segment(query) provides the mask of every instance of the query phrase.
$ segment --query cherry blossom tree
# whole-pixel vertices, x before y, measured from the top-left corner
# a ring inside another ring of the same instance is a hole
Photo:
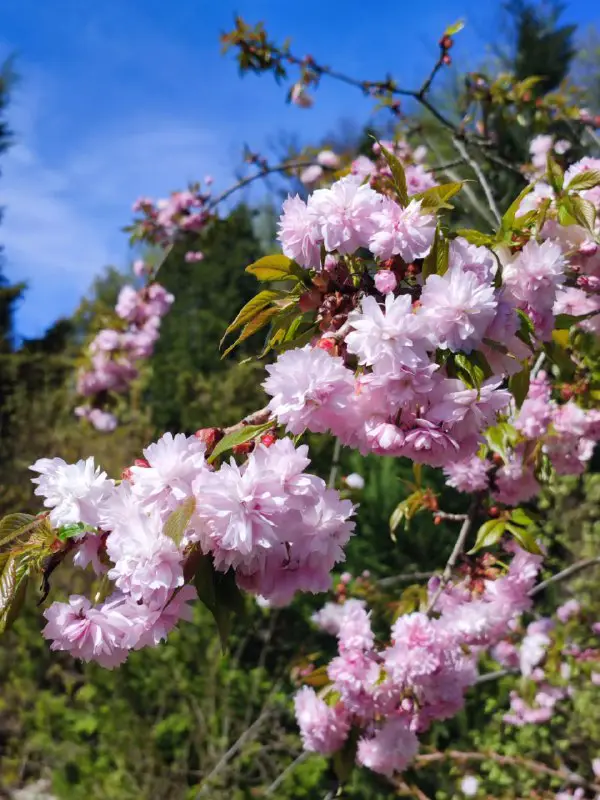
[[[139,285],[123,287],[115,309],[116,325],[103,327],[89,344],[86,364],[78,374],[78,391],[86,400],[76,413],[108,435],[118,424],[110,399],[136,379],[138,361],[149,357],[173,298],[157,281],[173,246],[206,229],[234,190],[274,173],[295,176],[311,190],[284,200],[278,227],[279,251],[244,267],[263,287],[235,316],[223,336],[226,353],[260,329],[269,329],[261,357],[270,356],[263,384],[269,403],[231,427],[199,429],[194,435],[165,433],[114,479],[90,458],[70,465],[57,457],[42,457],[33,464],[35,491],[45,507],[38,515],[12,514],[0,522],[0,628],[11,625],[32,576],[42,574],[44,602],[55,570],[71,555],[77,568],[91,567],[98,579],[92,597],[75,594],[47,606],[43,634],[52,649],[114,669],[134,650],[157,646],[189,613],[196,597],[212,611],[225,648],[230,620],[250,594],[269,606],[287,605],[297,594],[326,592],[355,530],[354,505],[345,487],[360,489],[360,475],[336,480],[340,447],[413,462],[414,484],[389,521],[392,531],[423,512],[457,524],[456,541],[449,558],[421,589],[416,606],[392,619],[376,614],[377,592],[365,578],[362,597],[340,592],[313,617],[314,624],[337,639],[337,656],[308,674],[293,700],[304,749],[332,757],[341,786],[355,765],[379,773],[402,790],[404,772],[445,758],[476,762],[479,754],[419,752],[433,723],[456,716],[473,687],[498,675],[480,669],[486,658],[534,683],[531,698],[514,691],[504,720],[512,726],[543,722],[577,689],[559,684],[543,665],[553,658],[564,683],[576,663],[579,680],[598,683],[598,622],[576,638],[564,633],[582,608],[575,598],[548,617],[533,617],[535,599],[547,586],[600,563],[596,556],[542,580],[545,544],[529,504],[556,475],[579,475],[586,469],[600,435],[597,374],[600,309],[600,158],[572,158],[572,141],[547,133],[532,137],[528,164],[506,163],[486,126],[491,104],[542,123],[560,119],[578,140],[594,140],[594,119],[561,99],[528,97],[533,79],[491,82],[481,76],[468,85],[466,106],[455,120],[430,100],[432,82],[448,63],[457,25],[442,34],[437,61],[419,89],[403,89],[392,78],[374,82],[354,79],[271,42],[263,28],[239,21],[224,43],[237,49],[241,69],[273,73],[281,80],[298,71],[287,98],[304,109],[312,105],[322,79],[342,80],[374,98],[399,120],[394,141],[373,141],[372,157],[324,150],[274,165],[250,153],[251,173],[215,197],[207,180],[157,202],[145,197],[135,202],[131,237],[162,254],[134,264]],[[399,98],[418,104],[445,130],[458,158],[451,164],[430,165],[426,145],[412,143]],[[336,437],[335,459],[329,482],[309,471],[307,432]],[[442,468],[448,485],[466,495],[463,514],[443,511],[422,467]],[[470,191],[470,202],[486,203],[486,228],[455,226],[452,203]],[[497,168],[517,175],[524,187],[506,208],[500,207],[487,173]],[[553,770],[575,792],[600,792],[592,765],[589,777]],[[466,168],[478,185],[475,193],[464,180],[444,182],[445,171]],[[477,795],[477,779],[464,777],[463,795]],[[202,250],[189,249],[185,258],[202,268]]]

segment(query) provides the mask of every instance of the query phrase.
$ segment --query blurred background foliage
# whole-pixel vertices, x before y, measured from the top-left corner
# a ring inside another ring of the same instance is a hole
[[[0,796],[12,797],[16,789],[44,778],[53,796],[67,800],[170,800],[325,797],[332,782],[329,764],[320,757],[303,758],[290,704],[300,664],[331,653],[332,642],[315,631],[307,620],[324,598],[303,598],[284,610],[267,610],[248,600],[246,616],[236,622],[229,653],[222,657],[213,622],[197,603],[194,622],[176,629],[166,646],[136,653],[115,673],[50,652],[39,632],[44,620],[32,594],[26,613],[0,643]],[[202,240],[203,264],[187,264],[176,247],[159,276],[177,300],[163,324],[158,348],[121,409],[126,422],[111,435],[98,434],[74,419],[74,369],[82,346],[101,314],[112,306],[127,275],[109,267],[95,282],[72,318],[60,320],[39,340],[19,340],[13,324],[13,313],[27,287],[10,285],[0,272],[0,513],[35,509],[27,466],[42,455],[58,455],[70,461],[93,454],[109,473],[117,476],[151,440],[166,430],[192,433],[200,427],[233,423],[261,404],[261,364],[243,362],[262,342],[251,339],[226,360],[221,360],[218,343],[231,317],[255,292],[254,281],[242,268],[273,247],[274,209],[239,205]],[[507,677],[475,688],[462,715],[435,727],[428,740],[429,747],[524,757],[588,774],[600,740],[599,688],[591,686],[546,726],[510,727],[501,722],[515,678]],[[387,520],[414,476],[405,462],[342,452],[340,475],[358,472],[366,479],[358,513],[357,534],[349,545],[345,568],[356,577],[369,570],[358,586],[403,574],[438,569],[451,548],[455,530],[423,513],[392,541]],[[507,29],[481,69],[489,74],[502,70],[524,77],[535,73],[544,77],[535,92],[567,91],[565,80],[574,79],[584,103],[593,112],[600,111],[600,42],[596,31],[577,31],[560,23],[560,6],[520,2],[507,5]],[[600,537],[600,476],[597,471],[580,478],[562,479],[538,502],[553,571],[598,552]],[[459,798],[459,779],[468,773],[484,778],[487,797],[550,797],[561,785],[518,765],[501,766],[491,758],[473,763],[442,761],[406,775],[406,785],[420,785],[421,797]],[[499,113],[490,121],[508,159],[526,162],[528,141],[539,131],[525,125],[516,127]],[[575,593],[598,616],[597,574],[584,573],[541,598],[542,611]],[[346,797],[358,800],[380,800],[400,795],[384,780],[365,770],[354,775]],[[9,95],[14,76],[9,64],[0,75],[0,153],[11,144]],[[423,137],[438,162],[448,156],[445,133],[422,118],[416,138]],[[333,443],[322,436],[310,442],[314,468],[325,477],[331,468]],[[463,510],[463,500],[429,470],[426,481],[440,493],[440,506],[449,512]],[[399,600],[412,597],[410,586],[400,580],[379,597],[381,614],[388,617]],[[356,121],[337,135],[338,147],[366,147],[371,141]],[[499,205],[519,188],[519,176],[490,175]],[[459,96],[462,78],[457,70],[437,90],[439,103],[451,106]],[[59,575],[52,591],[56,597],[92,579],[86,571]],[[466,201],[463,213],[470,218],[477,208]]]

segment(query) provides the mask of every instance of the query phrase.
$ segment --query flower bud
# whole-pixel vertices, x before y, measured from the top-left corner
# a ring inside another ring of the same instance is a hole
[[[323,350],[331,355],[337,355],[337,344],[335,340],[331,337],[324,337],[320,338],[316,344],[316,347]]]
[[[268,431],[260,437],[260,443],[267,447],[269,447],[273,445],[277,439],[276,435],[272,431]]]
[[[222,430],[218,428],[204,428],[195,432],[194,436],[205,444],[207,453],[210,453],[223,436],[224,435]]]
[[[322,296],[320,292],[315,289],[303,293],[299,299],[299,307],[302,313],[317,309],[320,305],[322,300]]]
[[[240,444],[236,445],[232,448],[232,452],[236,455],[244,455],[248,454],[253,450],[255,445],[254,441],[247,441],[249,442],[244,442]]]
[[[396,277],[392,271],[385,269],[387,270],[379,270],[376,274],[374,279],[377,290],[381,293],[386,294],[394,292],[397,286],[397,281]]]

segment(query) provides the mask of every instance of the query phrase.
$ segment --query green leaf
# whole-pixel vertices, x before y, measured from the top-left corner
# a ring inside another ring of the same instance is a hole
[[[484,380],[491,376],[492,372],[486,359],[483,354],[476,351],[474,351],[468,355],[461,353],[454,354],[453,359],[457,375],[469,386],[479,389]]]
[[[526,312],[521,309],[517,309],[517,314],[520,320],[520,325],[516,335],[522,341],[531,349],[533,350],[533,343],[532,338],[535,333],[535,326],[530,316]]]
[[[526,364],[521,371],[510,377],[508,383],[510,392],[511,392],[516,402],[517,408],[520,408],[528,392],[530,380],[530,369],[528,364]]]
[[[242,614],[244,609],[244,599],[235,581],[235,574],[233,570],[229,570],[225,573],[216,571],[211,556],[205,555],[199,559],[194,578],[194,582],[199,599],[210,611],[216,622],[223,652],[227,651],[227,643],[231,628],[233,614]]]
[[[551,154],[548,154],[547,161],[547,175],[548,181],[555,192],[558,193],[562,191],[564,180],[564,173],[562,169],[552,156]]]
[[[520,207],[522,200],[533,190],[534,186],[533,185],[529,185],[521,191],[517,197],[511,204],[505,213],[502,218],[501,231],[505,233],[509,232],[512,228],[518,211]]]
[[[278,353],[291,349],[299,348],[310,342],[315,336],[317,332],[316,326],[313,324],[307,329],[299,333],[292,338],[285,337],[281,344],[275,345],[275,347]]]
[[[19,513],[6,515],[0,522],[0,547],[3,547],[17,539],[24,540],[40,523],[40,518],[29,514]]]
[[[402,207],[408,205],[409,200],[408,195],[406,178],[404,169],[398,158],[392,153],[385,148],[380,143],[381,152],[392,172],[393,184]]]
[[[514,221],[514,227],[516,231],[522,231],[531,227],[537,219],[538,215],[538,211],[534,209],[516,217]]]
[[[263,257],[250,265],[246,267],[246,271],[253,275],[260,281],[281,281],[298,279],[297,266],[294,261],[281,254],[276,254]]]
[[[196,502],[194,497],[190,496],[183,501],[181,505],[172,512],[167,519],[162,532],[171,539],[178,546],[179,546],[196,507]]]
[[[25,600],[26,596],[28,581],[28,575],[26,571],[19,575],[17,570],[16,584],[13,590],[11,598],[8,604],[0,614],[0,634],[9,630],[20,612]]]
[[[565,189],[569,191],[582,191],[594,188],[600,184],[600,170],[586,170],[574,176]]]
[[[390,518],[390,534],[393,541],[396,541],[395,531],[403,521],[407,529],[412,518],[421,508],[423,493],[420,489],[411,494],[397,505]]]
[[[62,526],[57,530],[56,534],[58,539],[63,542],[69,539],[79,535],[92,528],[80,522],[73,524]]]
[[[560,314],[555,317],[554,326],[555,330],[568,330],[576,324],[582,319],[573,315],[565,314]]]
[[[389,520],[390,534],[393,541],[396,541],[395,532],[404,518],[407,508],[407,501],[405,500],[398,504],[392,513]]]
[[[557,205],[558,213],[558,220],[560,224],[564,226],[575,225],[577,222],[573,214],[573,209],[568,196],[560,197]]]
[[[501,456],[505,462],[508,460],[508,448],[512,446],[516,443],[518,436],[516,429],[510,423],[502,422],[487,429],[485,436],[487,442],[491,450]]]
[[[424,260],[422,266],[422,276],[424,280],[432,274],[444,275],[448,268],[449,262],[449,242],[444,236],[438,225],[430,251]]]
[[[321,688],[331,683],[327,673],[327,666],[323,665],[313,670],[309,674],[303,677],[303,683],[311,686],[315,688]],[[327,695],[326,702],[329,702],[332,693]]]
[[[558,367],[559,373],[558,377],[560,381],[570,383],[574,378],[576,371],[576,367],[566,348],[556,341],[553,335],[553,340],[544,344],[544,351],[549,359]]]
[[[458,20],[458,21],[450,25],[445,29],[444,34],[446,36],[453,36],[462,30],[465,26],[464,20]]]
[[[452,209],[455,207],[447,202],[463,188],[465,182],[454,182],[433,187],[423,192],[414,195],[412,199],[417,200],[421,200],[421,208],[430,211],[436,211],[441,208],[448,209]]]
[[[516,524],[525,527],[535,524],[534,520],[521,508],[514,508],[511,513],[510,520]]]
[[[493,519],[484,523],[479,529],[474,547],[468,553],[469,555],[477,552],[483,548],[490,547],[498,543],[505,531],[506,523],[501,520]]]
[[[419,463],[413,463],[413,474],[416,486],[420,489],[422,485],[423,469],[423,465]]]
[[[535,86],[543,80],[542,76],[532,75],[517,83],[515,88],[517,88],[519,97],[521,97],[529,91]]]
[[[0,573],[0,619],[5,615],[13,597],[17,581],[17,567],[18,561],[16,557],[11,556],[5,564]]]
[[[596,217],[596,211],[594,206],[590,201],[576,195],[564,199],[569,201],[569,211],[578,223],[584,227],[593,234],[596,232],[594,230]]]
[[[264,327],[277,315],[281,313],[282,309],[278,307],[268,307],[259,312],[253,319],[246,324],[237,340],[224,351],[222,358],[224,358],[236,347],[242,342]]]
[[[541,202],[538,208],[537,215],[537,221],[536,223],[538,232],[542,230],[546,220],[548,212],[552,203],[551,198],[545,197]]]
[[[542,553],[535,539],[535,535],[534,530],[521,527],[508,522],[506,524],[506,529],[513,537],[522,548],[528,552],[538,555],[541,555]]]
[[[236,446],[254,439],[273,425],[271,420],[259,425],[246,425],[241,428],[226,435],[219,441],[209,458],[207,462],[211,463],[222,454]]]
[[[400,617],[418,610],[422,608],[426,605],[428,597],[427,587],[422,584],[412,584],[404,589],[400,595],[400,599],[395,605],[393,617],[394,622]]]
[[[247,302],[227,328],[221,340],[221,347],[228,334],[240,327],[248,323],[255,318],[260,311],[269,306],[275,301],[280,299],[284,296],[282,292],[270,290],[264,290]]]
[[[474,229],[463,229],[465,228],[456,230],[457,235],[462,237],[465,239],[471,244],[478,246],[486,246],[491,245],[494,241],[494,237],[488,234],[482,233]]]

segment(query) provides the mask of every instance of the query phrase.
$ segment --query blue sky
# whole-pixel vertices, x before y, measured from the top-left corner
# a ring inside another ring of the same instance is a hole
[[[262,151],[282,133],[296,132],[303,141],[317,140],[344,119],[367,120],[371,105],[353,89],[325,82],[310,112],[284,104],[284,92],[269,76],[240,78],[232,56],[220,56],[219,33],[231,27],[236,11],[249,21],[263,20],[275,40],[291,35],[294,49],[360,78],[377,79],[390,72],[407,86],[417,85],[437,54],[436,42],[446,25],[462,17],[468,25],[458,38],[452,55],[462,64],[475,64],[484,53],[500,21],[494,0],[380,0],[376,5],[359,0],[303,0],[297,4],[276,0],[105,0],[99,4],[75,0],[5,0],[0,10],[0,56],[14,54],[20,79],[8,114],[17,144],[1,159],[0,204],[6,208],[0,234],[5,253],[4,271],[12,281],[27,280],[30,288],[16,318],[20,335],[38,335],[59,316],[71,313],[97,273],[107,264],[127,265],[129,258],[126,236],[120,230],[130,219],[130,205],[138,195],[160,196],[208,173],[214,176],[217,191],[228,186],[240,164],[243,144]],[[568,1],[563,20],[583,25],[598,24],[600,13],[592,0]]]

